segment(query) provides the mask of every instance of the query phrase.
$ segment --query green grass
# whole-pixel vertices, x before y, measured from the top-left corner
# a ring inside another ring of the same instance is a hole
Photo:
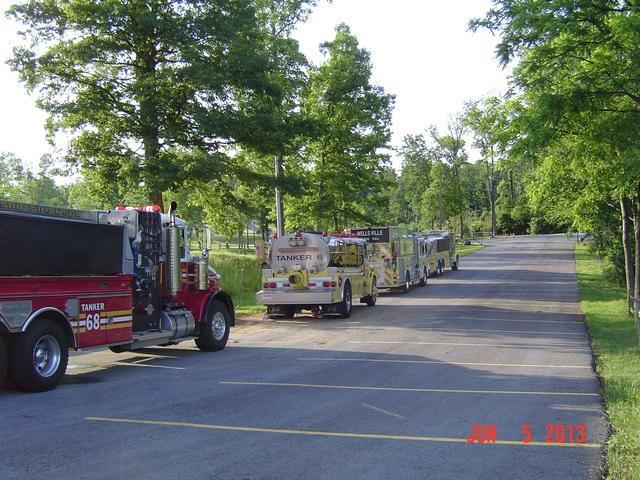
[[[210,251],[210,263],[221,277],[219,281],[220,286],[231,295],[235,306],[237,314],[263,312],[265,307],[255,304],[255,293],[261,289],[261,270],[260,265],[255,259],[255,255],[249,254],[243,254],[236,252],[230,252]]]
[[[596,370],[601,380],[607,413],[611,428],[611,434],[606,445],[608,472],[606,478],[618,480],[640,479],[640,352],[635,320],[627,315],[626,294],[623,289],[608,282],[605,277],[603,264],[584,245],[578,245],[575,252],[580,294],[580,304],[591,336],[596,359]]]
[[[467,255],[485,247],[485,245],[473,244],[469,245],[456,245],[456,253],[461,257],[463,257]]]

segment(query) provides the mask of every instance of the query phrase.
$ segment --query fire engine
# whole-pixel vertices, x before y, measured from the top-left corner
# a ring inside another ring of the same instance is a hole
[[[350,230],[359,238],[365,239],[373,250],[369,264],[377,278],[377,286],[382,289],[400,289],[405,292],[409,291],[413,284],[425,285],[428,272],[420,262],[421,255],[418,243],[418,238],[409,228],[396,226],[386,226],[382,227],[354,228]]]
[[[67,366],[69,349],[82,350],[105,346],[117,352],[155,345],[170,345],[191,338],[202,351],[215,351],[225,348],[235,316],[232,300],[217,284],[218,276],[208,263],[210,236],[208,227],[191,225],[176,216],[176,205],[173,201],[168,214],[163,214],[157,206],[136,209],[121,207],[108,211],[88,211],[40,206],[0,200],[0,366],[0,376],[7,368],[18,388],[30,391],[44,391],[56,387],[64,375]],[[190,242],[199,238],[200,256],[190,253]]]
[[[431,246],[431,270],[435,276],[443,275],[445,268],[450,268],[454,271],[459,269],[459,257],[455,250],[455,238],[453,232],[441,230],[433,230],[424,234],[424,237]]]
[[[268,258],[264,254],[260,259],[263,264],[262,271],[262,289],[256,295],[256,303],[267,305],[267,316],[291,318],[302,309],[325,315],[346,318],[350,316],[352,309],[353,297],[370,306],[375,305],[377,298],[376,279],[368,265],[367,243],[351,234],[323,234],[296,231],[292,234],[273,239]]]

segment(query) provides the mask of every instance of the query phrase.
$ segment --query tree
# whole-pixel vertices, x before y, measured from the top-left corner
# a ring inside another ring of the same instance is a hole
[[[453,167],[445,162],[438,160],[431,169],[429,186],[425,192],[422,199],[420,223],[418,224],[421,229],[426,230],[433,228],[433,224],[437,222],[438,228],[441,229],[445,227],[449,218],[459,214],[461,210],[462,198],[458,189]]]
[[[326,61],[310,73],[309,85],[302,102],[302,112],[318,125],[317,135],[304,146],[303,155],[311,161],[306,177],[306,183],[313,186],[313,200],[309,198],[311,191],[306,191],[308,198],[296,206],[293,220],[298,225],[312,222],[317,229],[328,228],[338,229],[369,218],[367,205],[372,194],[379,191],[384,182],[384,166],[388,158],[379,151],[386,147],[390,137],[390,124],[394,97],[384,92],[383,88],[370,83],[371,71],[370,55],[366,50],[359,48],[357,39],[345,24],[337,26],[335,40],[322,44],[321,49],[327,56]]]
[[[486,170],[486,186],[491,213],[491,232],[493,237],[497,234],[496,204],[496,189],[497,185],[496,170],[496,164],[504,150],[501,146],[501,137],[507,129],[507,124],[500,100],[496,97],[488,97],[483,100],[470,103],[466,106],[465,123],[473,132],[474,140],[474,146],[479,149],[482,156],[481,161]]]
[[[462,196],[461,169],[467,160],[464,137],[466,127],[463,114],[456,114],[448,121],[448,132],[444,135],[440,135],[435,127],[432,126],[429,130],[430,135],[436,146],[436,155],[443,160],[450,166],[458,199],[454,204],[457,208],[456,214],[458,214],[460,219],[460,233],[463,237],[464,227],[463,223],[464,215],[464,200]]]
[[[437,155],[434,148],[428,146],[423,134],[406,135],[403,140],[403,144],[400,150],[400,154],[402,158],[401,178],[403,183],[404,197],[412,211],[413,215],[411,219],[414,223],[418,221],[417,214],[420,211],[424,193],[429,186],[431,169],[434,162],[436,161]]]
[[[25,26],[25,43],[15,48],[10,64],[29,90],[38,94],[38,106],[49,113],[47,125],[50,135],[63,131],[71,137],[69,159],[78,163],[106,184],[116,182],[121,193],[140,187],[145,191],[149,201],[162,205],[162,192],[180,186],[190,178],[217,178],[223,170],[243,171],[241,167],[230,162],[223,149],[228,145],[264,143],[273,122],[270,115],[259,108],[263,96],[280,96],[282,92],[269,77],[269,64],[262,31],[258,25],[254,8],[249,0],[160,0],[123,2],[116,0],[99,0],[88,2],[81,0],[32,0],[11,6],[7,14]],[[192,154],[198,161],[185,166],[182,161]]]

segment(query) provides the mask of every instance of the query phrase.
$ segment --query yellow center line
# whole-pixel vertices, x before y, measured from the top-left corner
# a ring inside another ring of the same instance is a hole
[[[298,360],[309,361],[346,361],[361,362],[384,363],[420,364],[462,365],[477,366],[514,367],[543,368],[587,369],[591,369],[591,366],[567,365],[553,365],[531,364],[514,364],[492,363],[439,361],[431,360],[409,360],[387,359],[353,358],[326,357],[298,357]]]
[[[503,347],[507,348],[512,347],[518,348],[527,347],[550,347],[552,348],[557,347],[572,347],[584,349],[586,346],[567,344],[557,344],[553,345],[545,344],[499,344],[477,343],[440,342],[408,341],[347,341],[351,344],[387,344],[410,345],[433,345],[456,346],[490,347]]]
[[[560,392],[538,391],[521,391],[499,390],[448,389],[422,388],[392,387],[351,386],[339,385],[313,384],[289,383],[267,382],[237,381],[220,381],[219,384],[238,385],[265,386],[298,387],[303,388],[335,389],[352,390],[380,391],[401,392],[432,393],[460,393],[483,394],[525,395],[575,396],[591,396],[598,397],[600,394],[585,392]]]
[[[92,421],[118,423],[162,426],[205,429],[228,431],[285,434],[293,435],[352,438],[424,442],[469,443],[466,438],[461,438],[426,436],[391,435],[365,433],[333,432],[321,431],[302,430],[271,428],[245,427],[225,425],[205,424],[185,422],[163,421],[97,417],[86,417],[85,420]],[[600,448],[601,444],[587,443],[561,443],[531,442],[526,444],[521,441],[507,440],[498,440],[483,445],[508,445],[531,446],[564,447],[591,448]]]

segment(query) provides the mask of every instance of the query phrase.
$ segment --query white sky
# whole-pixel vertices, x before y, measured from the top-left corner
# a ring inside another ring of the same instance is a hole
[[[295,33],[302,50],[312,62],[318,64],[322,59],[318,46],[321,42],[333,39],[335,26],[344,21],[359,40],[360,46],[370,51],[373,68],[373,82],[384,87],[387,92],[397,95],[393,120],[393,145],[399,146],[405,134],[422,132],[428,125],[435,124],[443,131],[450,115],[461,110],[465,101],[479,98],[488,94],[503,94],[507,88],[507,73],[500,69],[494,56],[495,38],[485,31],[473,33],[467,31],[467,24],[470,18],[483,16],[490,6],[490,0],[335,0],[331,3],[322,2],[313,12],[308,22],[300,26]],[[42,154],[53,151],[46,141],[43,125],[46,115],[37,109],[17,77],[4,62],[11,54],[11,47],[17,43],[17,27],[2,15],[0,21],[0,151],[11,151],[34,166]],[[3,13],[13,1],[0,0],[0,9]],[[394,158],[394,166],[399,167],[399,160]]]

